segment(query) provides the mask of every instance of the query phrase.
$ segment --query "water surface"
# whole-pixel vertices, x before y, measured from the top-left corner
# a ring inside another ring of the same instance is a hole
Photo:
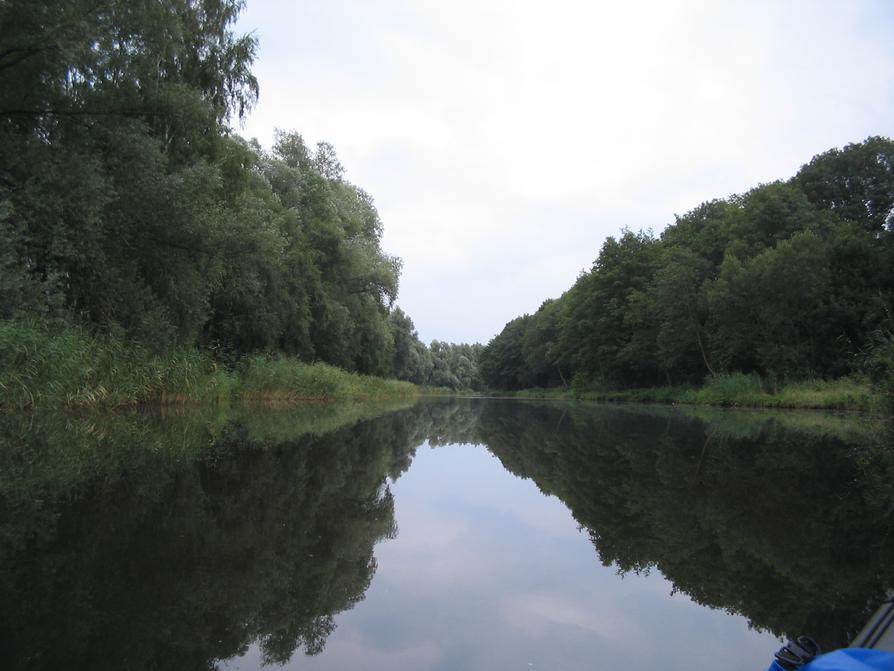
[[[817,414],[708,412],[497,401],[450,400],[394,410],[375,406],[324,406],[287,411],[238,410],[226,413],[23,418],[5,415],[0,498],[0,597],[9,607],[0,618],[0,658],[4,668],[255,669],[265,666],[310,669],[685,669],[722,660],[729,669],[764,669],[781,636],[810,632],[828,647],[846,644],[894,580],[892,526],[894,467],[886,424]]]

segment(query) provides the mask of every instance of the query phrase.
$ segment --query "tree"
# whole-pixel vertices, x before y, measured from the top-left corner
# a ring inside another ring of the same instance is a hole
[[[52,282],[64,296],[64,306],[73,314],[96,323],[120,325],[151,340],[194,339],[206,317],[208,289],[220,278],[213,257],[218,239],[221,178],[217,163],[226,147],[226,119],[244,114],[257,97],[257,83],[249,71],[256,44],[252,36],[238,36],[230,29],[243,4],[233,0],[171,0],[161,3],[100,2],[85,0],[59,2],[13,0],[0,5],[0,174],[0,196],[14,219],[10,223],[17,236],[10,271],[21,278],[24,271],[37,286]]]
[[[661,235],[662,245],[684,248],[711,264],[714,269],[719,268],[727,248],[735,237],[735,227],[741,212],[736,203],[719,199],[706,202],[684,215],[675,217],[675,222],[664,230]]]
[[[666,252],[650,293],[652,307],[660,325],[657,336],[658,358],[661,367],[670,375],[672,371],[680,371],[685,378],[691,376],[693,370],[701,369],[712,376],[715,372],[706,349],[706,325],[708,318],[708,306],[705,286],[711,275],[711,263],[687,248],[671,247]],[[692,359],[698,359],[700,363],[694,363]]]
[[[650,233],[625,231],[619,239],[608,237],[590,272],[582,275],[567,296],[561,322],[560,347],[562,360],[573,361],[575,370],[595,379],[600,379],[627,386],[649,382],[658,379],[657,363],[652,354],[654,347],[644,347],[635,338],[636,327],[630,321],[642,315],[638,303],[652,281],[659,259],[659,242]]]
[[[804,374],[816,369],[816,335],[829,285],[827,252],[820,238],[811,232],[802,232],[749,260],[743,262],[731,254],[726,258],[717,279],[707,291],[712,317],[711,351],[725,370],[768,371],[788,375]]]
[[[531,386],[533,379],[523,353],[523,342],[526,330],[531,320],[530,315],[525,315],[508,322],[501,333],[491,340],[481,353],[479,368],[484,384],[492,388],[509,390],[520,389]]]
[[[820,219],[818,211],[797,186],[781,181],[756,187],[745,194],[731,199],[739,208],[733,224],[734,237],[727,249],[731,249],[742,258],[760,253],[762,250],[774,247],[779,241],[788,239],[800,231],[817,229]]]
[[[807,164],[803,166],[792,180],[815,206],[835,212],[840,218],[859,222],[867,232],[875,234],[894,230],[894,142],[887,138],[875,136],[867,138],[864,142],[846,145],[843,149],[832,149],[815,157]]]
[[[534,386],[568,385],[559,358],[558,344],[560,309],[560,302],[555,300],[546,300],[531,319],[522,338],[522,352],[525,363],[532,377]]]
[[[894,298],[894,180],[892,162],[894,143],[887,138],[870,138],[864,142],[818,155],[791,180],[761,185],[745,193],[703,203],[674,221],[657,240],[649,234],[624,231],[619,238],[608,237],[593,265],[551,308],[535,315],[519,336],[518,325],[506,330],[487,349],[481,364],[491,384],[520,384],[519,367],[511,346],[517,336],[523,339],[522,355],[532,384],[563,385],[562,376],[574,376],[576,389],[599,383],[619,387],[699,380],[706,374],[735,370],[791,376],[840,376],[854,371],[886,319],[886,308]],[[562,374],[558,379],[548,377],[551,364]]]

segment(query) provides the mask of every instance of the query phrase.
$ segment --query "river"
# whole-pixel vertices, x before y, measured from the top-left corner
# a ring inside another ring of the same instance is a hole
[[[400,405],[323,405],[281,410],[241,408],[86,415],[0,415],[0,603],[0,667],[7,669],[360,669],[379,670],[504,669],[765,669],[783,636],[811,634],[827,649],[847,644],[894,582],[894,452],[887,422],[829,414],[659,408],[472,399],[435,399]]]

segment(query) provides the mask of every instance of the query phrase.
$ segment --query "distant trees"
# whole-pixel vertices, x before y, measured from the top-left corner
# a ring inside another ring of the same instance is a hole
[[[390,326],[393,337],[393,352],[392,375],[398,379],[405,380],[421,385],[469,390],[477,390],[483,388],[479,371],[479,357],[483,346],[479,344],[455,344],[434,340],[428,347],[420,341],[412,320],[398,307],[392,310],[390,317]]]
[[[561,298],[545,303],[538,312],[515,319],[481,352],[482,376],[488,386],[513,389],[536,385],[563,386],[572,375],[583,381],[624,387],[699,381],[706,375],[737,370],[781,377],[839,376],[859,369],[892,329],[891,312],[894,298],[894,141],[876,137],[816,156],[790,180],[760,186],[744,194],[705,203],[679,218],[657,238],[649,233],[625,231],[617,238],[608,238],[594,264]]]
[[[478,370],[480,353],[484,346],[477,344],[456,344],[433,340],[430,347],[433,369],[429,383],[434,386],[447,387],[457,389],[481,389],[482,383]]]

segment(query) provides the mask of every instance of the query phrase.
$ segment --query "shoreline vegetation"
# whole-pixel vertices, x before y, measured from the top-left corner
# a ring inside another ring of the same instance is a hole
[[[26,409],[47,405],[73,408],[222,403],[241,401],[272,403],[292,403],[300,401],[359,400],[407,398],[417,395],[417,387],[411,383],[352,373],[324,363],[303,363],[293,357],[266,354],[244,355],[228,366],[216,361],[210,352],[184,346],[155,352],[131,339],[113,336],[95,336],[83,328],[61,321],[16,320],[0,322],[0,408]]]
[[[513,391],[488,392],[484,395],[523,399],[547,399],[588,401],[606,403],[680,405],[738,408],[819,410],[859,412],[889,416],[894,415],[891,402],[882,394],[875,391],[869,381],[859,376],[854,376],[830,380],[813,379],[775,384],[755,374],[721,374],[706,380],[702,386],[670,386],[616,390],[609,389],[535,388]]]
[[[868,379],[856,375],[839,379],[780,382],[753,374],[721,374],[707,379],[702,386],[683,385],[620,390],[580,384],[576,379],[569,388],[533,388],[521,390],[458,390],[352,373],[326,363],[305,363],[281,354],[248,354],[226,363],[215,360],[211,352],[185,347],[156,351],[120,335],[93,335],[89,330],[61,320],[30,320],[0,321],[0,409],[31,409],[44,407],[85,408],[130,408],[142,406],[197,405],[240,403],[259,403],[271,405],[296,405],[316,402],[409,399],[419,396],[471,396],[567,400],[614,403],[827,410],[892,415],[890,399],[875,390]]]
[[[672,222],[659,233],[622,229],[620,235],[607,238],[594,261],[561,296],[545,301],[536,312],[513,318],[479,355],[479,371],[485,388],[520,390],[521,396],[573,396],[602,401],[626,401],[750,407],[815,408],[891,413],[894,397],[894,140],[876,136],[816,155],[791,178],[758,185],[748,191],[705,202]]]
[[[73,408],[122,408],[148,406],[253,403],[295,405],[310,402],[408,399],[420,396],[473,395],[527,399],[550,399],[616,403],[831,410],[891,415],[892,405],[885,395],[874,390],[869,380],[857,375],[840,379],[780,382],[752,374],[721,374],[707,379],[701,387],[683,385],[619,390],[579,384],[577,380],[568,388],[533,388],[521,390],[456,390],[352,373],[325,363],[305,363],[281,354],[248,354],[226,364],[216,360],[211,352],[184,347],[155,351],[121,335],[97,335],[63,320],[29,320],[0,321],[0,409],[30,409],[49,406]]]
[[[50,365],[42,352],[18,353],[13,369],[0,371],[8,388],[0,399],[5,405],[34,405],[40,396],[75,405],[130,405],[148,402],[178,403],[237,397],[270,401],[407,395],[413,388],[380,381],[391,378],[419,385],[475,388],[478,345],[420,341],[412,319],[397,304],[402,261],[382,247],[384,228],[372,195],[350,180],[331,143],[310,144],[295,130],[276,130],[270,146],[238,134],[236,127],[258,100],[258,82],[251,70],[258,38],[236,30],[244,0],[138,3],[110,0],[87,12],[78,3],[16,0],[0,4],[0,24],[11,41],[0,54],[20,54],[0,69],[0,320],[68,321],[75,330],[56,329],[52,346],[76,348]],[[69,381],[50,368],[56,363],[74,376]],[[98,342],[86,343],[76,330],[96,336]],[[44,344],[26,336],[22,347]]]

